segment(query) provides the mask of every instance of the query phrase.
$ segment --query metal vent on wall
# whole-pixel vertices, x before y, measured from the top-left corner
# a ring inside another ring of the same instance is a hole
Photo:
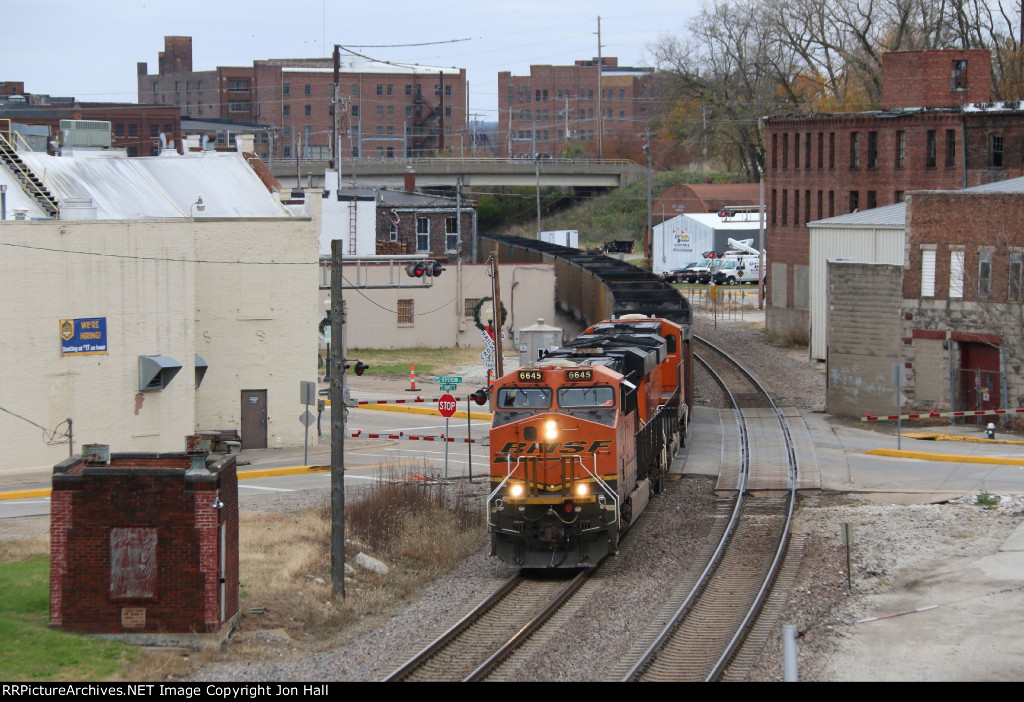
[[[208,365],[202,357],[197,354],[195,356],[195,389],[199,388],[208,369]]]
[[[182,367],[180,363],[169,357],[159,355],[139,356],[139,391],[150,391],[161,390],[166,387]]]

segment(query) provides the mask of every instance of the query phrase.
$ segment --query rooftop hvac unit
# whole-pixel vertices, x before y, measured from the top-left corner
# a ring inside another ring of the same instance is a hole
[[[85,120],[60,120],[60,128],[63,147],[110,147],[112,142],[111,131],[111,122],[107,121]]]

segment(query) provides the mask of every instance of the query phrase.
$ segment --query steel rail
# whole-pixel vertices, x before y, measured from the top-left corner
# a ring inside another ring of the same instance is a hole
[[[623,680],[627,681],[637,679],[669,641],[692,609],[696,600],[704,594],[713,575],[723,561],[723,553],[732,540],[743,506],[748,484],[750,455],[746,423],[731,390],[722,378],[705,359],[695,354],[695,358],[704,365],[722,387],[736,411],[741,438],[740,482],[730,521],[708,563],[689,593]],[[786,519],[779,538],[779,544],[757,594],[731,639],[705,679],[710,681],[719,679],[754,623],[766,596],[774,582],[786,552],[795,502],[796,462],[793,442],[781,412],[767,391],[750,372],[728,354],[703,339],[695,336],[696,340],[712,349],[739,371],[766,398],[780,424],[786,448],[789,477],[788,503]]]

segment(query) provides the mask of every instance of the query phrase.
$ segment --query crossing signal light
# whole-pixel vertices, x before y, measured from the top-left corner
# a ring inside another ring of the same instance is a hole
[[[470,395],[470,397],[475,403],[479,405],[483,405],[487,403],[488,399],[487,391],[482,388],[475,392]]]
[[[357,376],[360,376],[371,367],[365,364],[360,361],[356,361],[354,371]],[[345,370],[351,369],[351,365],[345,362],[344,366]]]
[[[406,270],[408,276],[416,278],[421,278],[425,276],[430,277],[438,277],[445,269],[439,261],[433,260],[415,262],[408,265]]]

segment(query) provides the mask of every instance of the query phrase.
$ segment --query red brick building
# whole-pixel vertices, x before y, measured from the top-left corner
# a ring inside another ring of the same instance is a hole
[[[13,101],[0,102],[0,119],[9,119],[13,123],[49,127],[51,138],[58,138],[61,120],[109,121],[111,125],[111,147],[123,148],[130,157],[159,155],[161,147],[160,134],[164,134],[169,144],[181,136],[180,117],[176,108],[126,103],[82,103],[72,98],[52,100],[46,95],[29,95],[25,102]]]
[[[636,157],[643,145],[642,133],[655,112],[656,102],[653,92],[653,68],[620,67],[616,57],[602,57],[599,76],[598,59],[578,60],[571,66],[531,65],[529,76],[513,76],[507,70],[498,74],[499,111],[497,145],[499,157],[532,158],[534,153],[550,158],[580,155],[591,157]]]
[[[334,58],[256,60],[249,67],[220,67],[205,71],[193,71],[191,37],[165,37],[165,50],[160,53],[158,74],[149,74],[146,62],[137,63],[139,101],[178,106],[181,115],[193,118],[224,118],[268,126],[272,143],[260,148],[262,158],[295,158],[330,160],[336,126],[340,137],[340,158],[396,158],[426,156],[468,148],[466,69],[419,67],[405,68],[352,56],[341,56],[337,116],[334,101]]]
[[[775,331],[807,328],[809,245],[807,222],[903,201],[905,193],[914,190],[954,190],[1024,175],[1024,111],[1019,103],[990,104],[990,54],[986,51],[893,52],[883,58],[883,109],[869,112],[798,116],[776,116],[765,118],[766,162],[767,253],[769,281],[767,325]]]
[[[51,498],[51,545],[50,626],[63,630],[120,637],[139,642],[159,642],[192,639],[196,634],[225,637],[236,624],[239,612],[238,511],[235,455],[228,455],[206,468],[206,454],[109,454],[107,446],[85,445],[82,456],[75,456],[54,467]]]

